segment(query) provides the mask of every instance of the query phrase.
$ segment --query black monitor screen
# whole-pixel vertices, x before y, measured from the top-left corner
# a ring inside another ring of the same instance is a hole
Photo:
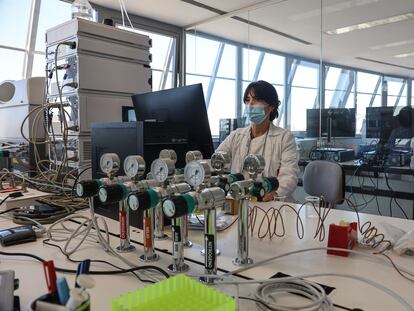
[[[392,131],[396,126],[396,118],[393,116],[394,112],[394,107],[366,107],[366,137],[369,138],[388,139]]]
[[[377,138],[382,140],[409,139],[414,136],[414,111],[411,107],[407,106],[397,110],[395,107],[366,107],[366,138]]]
[[[331,137],[355,137],[356,123],[356,112],[355,108],[331,108],[327,109],[307,109],[307,137],[319,137],[320,120],[321,122],[321,137],[327,137],[328,135],[329,123],[331,130]]]
[[[214,151],[203,91],[201,83],[188,86],[136,95],[132,96],[137,121],[142,121],[149,120],[179,123],[188,126],[189,136],[189,150],[198,150],[202,152],[204,158],[209,159]]]

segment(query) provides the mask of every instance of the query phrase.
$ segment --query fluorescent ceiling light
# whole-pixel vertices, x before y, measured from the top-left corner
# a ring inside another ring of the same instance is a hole
[[[414,56],[414,52],[409,52],[411,53],[406,53],[395,55],[392,57],[399,58],[404,58]]]
[[[409,39],[411,40],[406,40],[402,41],[394,42],[381,45],[378,45],[370,47],[371,50],[380,50],[386,48],[398,47],[414,43],[414,39]]]
[[[414,12],[409,12],[411,13],[407,13],[400,15],[394,16],[382,19],[371,21],[340,28],[334,30],[326,31],[327,34],[332,35],[337,35],[347,33],[352,31],[366,29],[378,26],[394,23],[412,19],[414,18]]]
[[[341,3],[325,6],[323,8],[323,16],[334,13],[339,12],[346,10],[353,9],[360,6],[369,5],[380,2],[386,0],[351,0],[347,1],[342,1]],[[318,8],[307,12],[296,14],[288,18],[293,21],[297,22],[312,18],[317,17],[321,15],[321,10],[322,9]]]

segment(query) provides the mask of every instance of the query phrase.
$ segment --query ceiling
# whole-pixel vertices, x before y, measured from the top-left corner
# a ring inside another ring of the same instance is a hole
[[[414,78],[414,19],[389,24],[351,32],[339,35],[327,35],[326,31],[361,23],[414,12],[414,0],[323,0],[322,21],[322,50],[321,46],[321,0],[275,0],[269,5],[271,1],[255,0],[139,0],[124,0],[128,12],[182,27],[186,27],[197,24],[196,30],[228,39],[312,59],[319,60],[321,55],[326,62],[394,75]],[[115,0],[91,0],[97,4],[119,10],[119,2]],[[398,58],[394,55],[413,53],[410,57]],[[239,10],[252,5],[257,5],[251,10]],[[268,5],[257,9],[258,3]],[[233,13],[219,16],[228,12]]]

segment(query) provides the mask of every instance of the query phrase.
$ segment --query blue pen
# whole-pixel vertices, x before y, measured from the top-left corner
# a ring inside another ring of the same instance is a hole
[[[75,283],[75,287],[80,287],[77,283],[76,278],[81,274],[87,274],[89,273],[90,265],[90,261],[91,260],[87,259],[85,260],[84,260],[78,264],[76,276]]]
[[[87,259],[82,262],[83,266],[82,264],[81,274],[89,274],[90,264],[91,261],[88,259]]]

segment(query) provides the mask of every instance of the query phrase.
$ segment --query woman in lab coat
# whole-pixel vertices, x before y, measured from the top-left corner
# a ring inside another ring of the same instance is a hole
[[[263,199],[265,202],[273,200],[276,196],[285,197],[287,201],[294,202],[293,193],[297,185],[299,168],[298,163],[295,139],[290,131],[276,126],[271,122],[278,117],[278,107],[280,103],[276,90],[271,84],[265,81],[257,81],[249,84],[245,91],[244,96],[245,111],[244,114],[250,125],[244,128],[235,129],[219,146],[216,151],[225,151],[230,155],[232,160],[231,167],[231,173],[242,173],[243,165],[243,161],[246,155],[251,154],[260,154],[264,157],[266,164],[263,172],[263,176],[276,176],[279,181],[279,187],[276,192],[268,193]]]

